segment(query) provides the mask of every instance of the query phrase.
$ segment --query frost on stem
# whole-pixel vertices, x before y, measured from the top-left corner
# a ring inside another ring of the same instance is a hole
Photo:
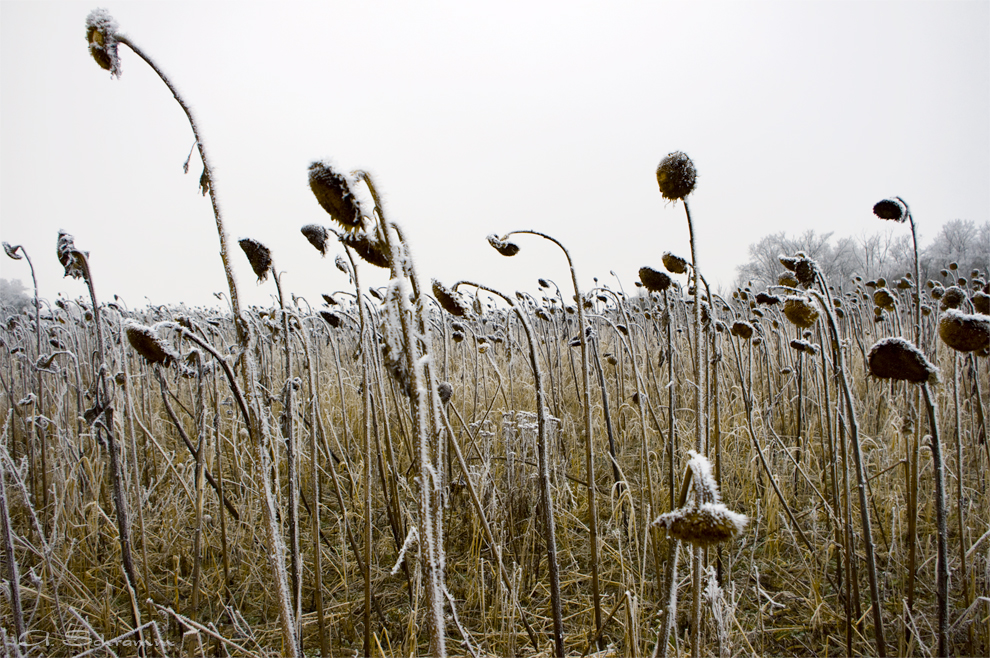
[[[106,9],[99,8],[90,12],[86,20],[86,37],[91,55],[100,67],[111,72],[112,76],[120,78],[121,70],[118,49],[117,31],[119,26]]]
[[[386,369],[390,375],[399,385],[401,390],[410,398],[415,392],[414,383],[410,375],[407,360],[404,349],[403,333],[400,314],[404,312],[400,304],[400,286],[395,285],[394,279],[386,294],[384,313],[381,326],[382,354]]]
[[[411,526],[398,555],[395,563],[390,573],[392,576],[397,575],[401,566],[403,564],[407,552],[413,545],[418,543],[419,537],[418,532],[415,526]]]

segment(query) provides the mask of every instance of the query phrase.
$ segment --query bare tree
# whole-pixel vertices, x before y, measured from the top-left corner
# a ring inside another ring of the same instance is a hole
[[[21,280],[17,279],[8,280],[6,279],[0,279],[0,307],[5,307],[18,313],[32,305],[32,298],[28,295],[27,290]]]
[[[956,219],[947,222],[931,244],[923,250],[920,262],[923,278],[929,278],[951,263],[956,263],[965,277],[971,270],[976,269],[986,272],[990,267],[990,222],[985,222],[979,227],[971,220]]]
[[[793,255],[798,252],[803,252],[806,256],[815,260],[829,281],[840,282],[847,279],[859,269],[858,248],[856,241],[850,238],[843,238],[833,245],[831,232],[819,234],[812,229],[799,236],[789,237],[783,232],[768,235],[749,247],[750,261],[738,267],[737,284],[740,287],[751,283],[754,288],[764,288],[777,283],[778,276],[784,269],[779,260],[779,255]]]

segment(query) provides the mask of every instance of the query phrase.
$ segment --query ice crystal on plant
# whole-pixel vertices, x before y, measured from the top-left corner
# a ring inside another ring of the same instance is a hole
[[[112,76],[120,77],[121,73],[120,61],[118,54],[118,44],[117,35],[118,25],[106,9],[99,8],[90,12],[86,20],[86,37],[91,55],[100,67],[111,72]]]
[[[712,473],[710,460],[694,451],[689,451],[690,459],[688,463],[692,479],[691,484],[692,496],[684,506],[659,516],[654,523],[665,528],[670,535],[677,539],[701,547],[712,546],[729,540],[740,534],[748,522],[747,516],[730,510],[721,502],[718,486]]]
[[[58,257],[65,270],[64,276],[70,276],[74,278],[86,278],[85,260],[88,256],[88,252],[81,252],[75,248],[73,236],[65,231],[60,229],[58,237],[57,248]]]

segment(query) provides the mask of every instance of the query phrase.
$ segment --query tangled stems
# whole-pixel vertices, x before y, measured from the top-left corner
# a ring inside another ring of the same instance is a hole
[[[426,317],[425,304],[412,259],[400,228],[386,219],[381,200],[370,174],[357,170],[353,175],[366,184],[374,200],[376,220],[373,227],[386,250],[391,276],[387,304],[394,304],[399,321],[405,359],[411,385],[410,403],[418,444],[420,536],[421,553],[426,552],[422,562],[427,588],[427,623],[430,655],[439,657],[446,656],[445,620],[443,612],[445,596],[442,497],[443,468],[442,447],[438,440],[442,427],[440,399],[432,359],[430,322]]]
[[[462,281],[454,286],[455,291],[460,285],[469,285],[498,296],[505,300],[517,315],[524,329],[529,346],[530,361],[534,376],[538,424],[538,439],[541,503],[544,513],[544,518],[551,596],[551,604],[553,619],[555,655],[559,658],[564,657],[562,608],[560,592],[559,570],[556,551],[555,521],[551,496],[547,449],[549,441],[547,411],[541,370],[532,328],[526,315],[519,307],[513,299],[495,290],[477,283]]]
[[[869,579],[877,656],[886,657],[886,651],[874,549],[866,489],[866,480],[859,434],[859,427],[851,391],[846,374],[842,343],[834,315],[832,301],[824,276],[816,270],[816,278],[824,296],[817,291],[810,291],[819,301],[824,310],[829,326],[839,383],[842,389],[848,415],[848,422],[856,471],[863,537]]]
[[[569,251],[556,239],[546,234],[531,230],[515,230],[504,235],[502,241],[507,240],[509,236],[520,234],[529,234],[541,237],[557,245],[565,255],[569,266],[577,309],[582,363],[582,397],[584,416],[587,482],[589,514],[589,528],[591,557],[592,594],[594,606],[595,630],[600,635],[602,620],[599,572],[598,521],[597,517],[592,423],[591,412],[589,359],[583,301],[579,288],[575,268]]]
[[[88,259],[87,253],[77,250],[69,237],[67,245],[68,259],[77,269],[78,274],[72,274],[67,266],[66,274],[83,278],[87,285],[93,309],[93,316],[97,337],[97,355],[99,362],[96,368],[98,375],[96,386],[94,405],[85,415],[96,428],[98,437],[105,433],[107,449],[110,461],[110,471],[121,552],[121,558],[131,604],[132,619],[136,630],[141,626],[140,614],[137,603],[137,580],[131,552],[130,526],[125,495],[125,487],[117,442],[113,433],[112,402],[109,398],[106,376],[106,359],[102,328],[102,318],[95,291]]]
[[[299,654],[298,641],[284,562],[285,547],[278,526],[276,504],[268,469],[270,462],[268,448],[271,438],[266,418],[261,410],[256,389],[257,383],[256,367],[250,348],[251,339],[249,330],[241,315],[236,284],[228,252],[226,234],[215,189],[213,174],[203,141],[191,110],[170,80],[154,61],[125,35],[116,32],[110,37],[117,43],[124,44],[149,65],[165,84],[184,112],[191,127],[204,169],[200,179],[200,188],[204,195],[209,193],[220,241],[220,252],[228,285],[239,345],[245,365],[242,375],[249,398],[250,412],[247,424],[249,435],[258,454],[265,499],[263,506],[267,536],[269,564],[275,585],[278,603],[283,650],[293,657]]]

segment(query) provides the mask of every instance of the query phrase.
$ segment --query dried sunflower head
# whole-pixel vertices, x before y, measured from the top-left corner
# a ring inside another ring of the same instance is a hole
[[[925,357],[923,353],[909,341],[899,337],[889,337],[876,342],[869,351],[868,362],[870,372],[874,377],[919,383],[927,382],[934,383],[938,381],[938,371]]]
[[[353,231],[360,227],[362,219],[362,211],[358,200],[351,190],[352,179],[346,175],[336,172],[327,161],[315,161],[310,164],[308,171],[309,185],[321,207],[337,222],[347,231]]]
[[[658,271],[652,268],[644,266],[639,271],[639,278],[645,288],[651,292],[662,292],[668,289],[672,282],[670,276],[663,272]]]
[[[800,284],[797,278],[792,272],[786,271],[779,274],[777,280],[778,285],[793,288],[795,288]]]
[[[163,340],[153,328],[141,324],[129,319],[125,324],[125,333],[129,343],[149,364],[161,364],[167,367],[179,357],[167,342]]]
[[[58,235],[57,248],[57,254],[60,262],[63,266],[65,271],[64,276],[70,276],[73,278],[86,278],[87,274],[86,260],[88,257],[88,252],[81,252],[74,247],[74,237],[63,230],[60,230]]]
[[[675,201],[683,199],[693,191],[696,185],[697,173],[694,163],[685,153],[677,151],[669,154],[659,163],[656,172],[657,181],[662,195],[665,199]]]
[[[884,199],[874,205],[873,210],[874,214],[880,219],[901,222],[906,222],[908,213],[904,203],[898,199]]]
[[[320,252],[322,256],[326,256],[326,243],[328,238],[328,234],[326,230],[323,226],[315,224],[309,224],[301,227],[301,232],[314,247]]]
[[[384,245],[377,238],[373,238],[365,231],[354,231],[356,232],[346,233],[340,237],[342,243],[351,248],[365,261],[374,266],[382,268],[389,268],[389,259]]]
[[[519,253],[520,249],[518,245],[512,242],[498,238],[494,233],[486,237],[490,245],[494,248],[502,255],[508,257],[514,256]]]
[[[659,516],[654,523],[665,528],[670,535],[677,539],[699,547],[713,546],[729,540],[740,534],[748,522],[748,518],[744,515],[731,511],[721,502],[718,486],[712,474],[711,465],[707,458],[691,450],[688,466],[690,470],[692,498],[683,506],[671,512]]]
[[[957,286],[950,286],[944,290],[940,307],[942,311],[950,309],[955,309],[964,303],[967,297],[965,291],[961,288]]]
[[[95,9],[86,17],[86,37],[91,55],[100,67],[111,72],[112,76],[120,77],[121,73],[120,61],[118,54],[118,43],[117,36],[118,24],[105,9]]]
[[[819,312],[812,301],[807,297],[790,296],[785,299],[784,306],[784,313],[788,320],[798,327],[803,329],[812,327],[819,317]]]
[[[940,336],[945,344],[956,351],[965,352],[974,352],[990,348],[990,316],[979,314],[975,315],[965,314],[955,309],[948,309],[940,318],[938,327]]]
[[[895,307],[895,300],[892,294],[885,288],[880,288],[875,291],[873,298],[874,304],[878,307],[883,309],[892,311]]]
[[[258,278],[259,283],[267,279],[268,274],[272,264],[271,252],[266,246],[255,240],[248,238],[242,238],[238,242],[248,259],[254,272]]]
[[[676,274],[683,274],[687,272],[688,264],[685,259],[670,252],[664,252],[662,256],[662,261],[666,269],[670,272]]]
[[[765,292],[757,293],[755,300],[759,304],[774,305],[780,303],[781,299],[774,295],[769,294]]]
[[[753,326],[749,322],[741,321],[736,321],[731,325],[730,333],[745,340],[749,340],[753,336],[754,330]]]
[[[442,308],[455,317],[464,317],[470,315],[470,309],[468,305],[464,303],[459,294],[451,290],[435,279],[432,279],[432,288],[434,296]]]

